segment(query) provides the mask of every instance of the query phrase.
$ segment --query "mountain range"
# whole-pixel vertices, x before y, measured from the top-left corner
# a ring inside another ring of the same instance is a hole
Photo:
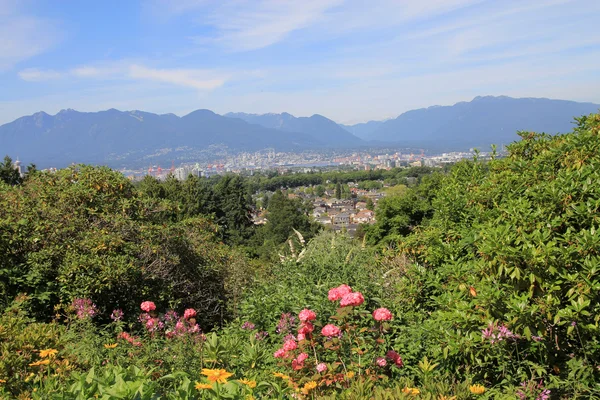
[[[399,143],[407,147],[422,147],[431,150],[458,150],[473,147],[488,148],[490,144],[507,144],[519,139],[516,131],[527,131],[544,132],[552,134],[570,132],[573,127],[574,117],[597,112],[600,108],[598,104],[539,98],[513,98],[505,96],[479,96],[468,102],[461,102],[451,106],[437,106],[405,112],[396,118],[384,122],[379,125],[373,125],[374,129],[366,133],[353,130],[365,140]]]
[[[297,117],[287,113],[275,114],[263,114],[229,113],[222,116],[208,110],[198,110],[181,117],[171,114],[156,114],[139,111],[121,111],[113,109],[97,112],[80,112],[73,110],[63,110],[55,115],[39,112],[0,126],[0,153],[45,167],[50,165],[59,167],[74,162],[105,164],[115,167],[147,165],[158,162],[189,162],[212,157],[226,147],[229,151],[253,151],[270,148],[280,151],[299,151],[311,149],[327,149],[387,147],[420,148],[434,151],[465,150],[472,147],[488,148],[491,143],[506,144],[519,139],[516,132],[520,130],[554,133],[571,131],[574,117],[599,111],[600,105],[560,100],[484,96],[450,106],[437,106],[405,112],[394,119],[351,125],[340,125],[323,116]]]

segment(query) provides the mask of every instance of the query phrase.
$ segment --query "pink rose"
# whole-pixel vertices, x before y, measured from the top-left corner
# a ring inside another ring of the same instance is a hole
[[[298,362],[303,363],[309,357],[307,353],[300,353],[297,357]]]
[[[343,284],[339,286],[340,287],[330,289],[328,293],[328,299],[331,301],[335,301],[340,299],[345,295],[349,293],[351,293],[352,290],[350,286]]]
[[[175,331],[179,334],[183,334],[186,330],[185,324],[184,324],[183,320],[180,319],[176,324],[175,327]]]
[[[151,301],[143,301],[140,306],[142,310],[147,312],[154,311],[156,308],[155,304]]]
[[[196,311],[192,308],[188,308],[190,309],[186,309],[184,313],[184,317],[185,319],[189,319],[195,317],[196,315]]]
[[[364,299],[363,295],[359,292],[355,292],[353,293],[349,293],[343,296],[340,302],[340,306],[342,307],[351,306],[358,306],[364,303]]]
[[[377,321],[388,321],[392,319],[393,317],[392,313],[386,308],[379,308],[372,312],[373,318]]]
[[[298,342],[299,342],[306,339],[306,338],[305,334],[301,333],[300,332],[297,336],[297,338]]]
[[[274,356],[276,358],[285,358],[287,356],[287,352],[282,348],[275,351]]]
[[[328,324],[323,327],[321,331],[321,334],[327,337],[330,337],[339,336],[341,333],[340,329],[336,326],[331,324]]]
[[[303,309],[299,314],[299,319],[304,322],[314,320],[316,319],[316,313],[308,309]]]
[[[401,367],[403,366],[403,362],[401,357],[398,353],[393,350],[389,350],[386,354],[386,357],[390,360],[394,362],[394,363],[397,367]]]
[[[284,343],[283,348],[286,351],[291,351],[296,349],[297,348],[297,344],[295,340],[293,339],[289,339]]]
[[[305,334],[305,335],[313,332],[314,328],[314,327],[310,322],[306,322],[302,324],[298,330],[299,333]]]
[[[382,357],[378,357],[376,360],[376,364],[380,367],[384,367],[388,364],[387,363],[386,359]]]
[[[317,371],[320,373],[321,373],[327,370],[327,365],[324,363],[319,363],[316,367]]]

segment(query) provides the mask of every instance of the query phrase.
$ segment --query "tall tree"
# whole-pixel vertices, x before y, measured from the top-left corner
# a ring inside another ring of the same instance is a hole
[[[8,155],[4,157],[4,161],[0,165],[0,179],[6,183],[12,186],[22,183],[22,178],[17,170],[14,166],[11,158]]]

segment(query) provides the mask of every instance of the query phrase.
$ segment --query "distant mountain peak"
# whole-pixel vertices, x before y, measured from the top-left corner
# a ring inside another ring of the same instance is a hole
[[[225,113],[225,117],[242,119],[249,123],[263,126],[269,128],[287,132],[297,132],[309,135],[316,140],[321,142],[330,147],[335,147],[346,148],[352,146],[361,146],[362,140],[341,127],[333,121],[319,114],[315,114],[310,117],[297,117],[286,112],[278,113],[259,114],[235,113]]]

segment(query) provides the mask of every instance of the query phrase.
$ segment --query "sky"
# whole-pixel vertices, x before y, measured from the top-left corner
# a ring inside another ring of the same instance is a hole
[[[196,109],[209,109],[221,114],[228,112],[288,112],[297,116],[323,115],[341,123],[354,123],[392,118],[410,109],[468,101],[479,95],[506,95],[514,97],[543,97],[600,103],[600,0],[207,0],[114,0],[92,1],[66,0],[0,0],[0,124],[40,111],[52,114],[69,107],[81,111],[97,111],[112,108],[184,115]]]

